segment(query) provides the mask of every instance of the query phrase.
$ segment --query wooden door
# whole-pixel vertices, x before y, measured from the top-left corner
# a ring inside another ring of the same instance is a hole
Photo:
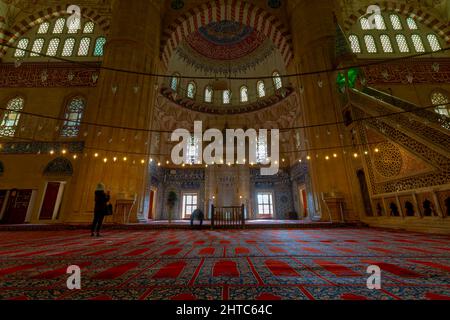
[[[22,224],[25,222],[26,216],[31,199],[32,194],[32,190],[11,190],[4,216],[1,223],[8,224]]]
[[[45,193],[43,202],[40,213],[40,220],[50,220],[53,218],[53,214],[55,209],[55,207],[57,200],[60,187],[60,183],[58,182],[49,182],[47,185],[46,191]]]

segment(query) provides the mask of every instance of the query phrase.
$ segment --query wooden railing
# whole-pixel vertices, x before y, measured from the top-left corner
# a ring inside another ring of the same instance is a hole
[[[238,227],[245,228],[245,205],[240,206],[216,207],[212,204],[211,211],[211,228],[221,227],[225,227],[234,228]]]

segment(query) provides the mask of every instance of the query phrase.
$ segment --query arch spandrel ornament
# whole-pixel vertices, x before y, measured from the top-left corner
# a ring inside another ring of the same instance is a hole
[[[73,175],[73,166],[71,162],[67,159],[65,158],[57,158],[48,163],[43,172],[44,176],[59,176],[68,177]]]

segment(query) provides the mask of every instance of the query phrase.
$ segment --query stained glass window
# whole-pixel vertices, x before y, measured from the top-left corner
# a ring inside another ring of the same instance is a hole
[[[213,99],[213,89],[209,86],[208,85],[205,89],[204,99],[206,101],[204,102],[211,103]]]
[[[29,39],[28,38],[24,38],[20,40],[19,41],[17,45],[17,49],[15,50],[14,57],[23,57],[26,55],[26,51],[25,51],[28,47],[29,43]]]
[[[277,90],[281,89],[283,85],[282,83],[282,79],[279,73],[278,72],[274,72],[273,75],[273,80],[275,89]]]
[[[429,34],[427,37],[429,44],[432,50],[433,51],[437,51],[441,50],[441,46],[438,39],[436,35],[432,34]]]
[[[193,82],[189,82],[187,89],[187,97],[191,99],[194,99],[196,94],[196,84]]]
[[[31,55],[29,56],[36,57],[41,55],[43,47],[45,42],[43,38],[37,38],[34,42],[31,51],[33,52],[29,54]]]
[[[85,34],[90,34],[94,32],[95,24],[92,22],[87,22],[84,27],[83,32]]]
[[[57,19],[54,26],[53,31],[54,34],[59,34],[63,33],[63,31],[65,26],[66,20],[64,18],[60,18],[58,19]]]
[[[360,19],[361,29],[364,30],[370,30],[371,28],[370,24],[367,18],[362,18]]]
[[[47,34],[49,30],[50,24],[49,22],[44,22],[39,25],[38,32],[36,33],[41,34]]]
[[[265,97],[266,96],[266,92],[265,85],[264,81],[261,80],[257,82],[257,87],[258,97],[261,98]]]
[[[421,53],[438,51],[442,49],[441,40],[437,34],[431,30],[426,33],[418,30],[427,29],[419,25],[419,18],[413,15],[405,17],[395,12],[386,13],[376,14],[370,19],[366,16],[362,17],[356,25],[357,30],[353,30],[353,34],[349,34],[349,43],[352,51],[357,54],[363,53],[376,54],[403,54],[412,52]],[[359,43],[361,39],[365,44]],[[381,45],[380,49],[376,48]]]
[[[412,42],[413,42],[414,47],[416,51],[416,52],[420,53],[425,52],[425,48],[421,36],[417,34],[413,34],[411,37]]]
[[[349,38],[350,45],[353,53],[361,53],[361,48],[358,36],[354,35],[350,35]]]
[[[242,86],[240,90],[240,101],[243,103],[245,103],[249,101],[248,90],[249,89],[245,86]]]
[[[409,17],[407,19],[406,18],[407,24],[410,30],[417,30],[418,28],[418,26],[416,22],[412,17]]]
[[[65,57],[72,56],[75,44],[75,39],[73,38],[67,38],[64,43],[63,51],[62,52],[62,56]]]
[[[230,104],[231,102],[231,91],[229,90],[224,90],[223,93],[223,104]]]
[[[372,35],[366,35],[365,34],[364,39],[366,46],[367,52],[372,53],[376,53],[377,51],[377,50],[374,38]]]
[[[374,18],[375,24],[375,26],[377,30],[386,30],[386,25],[383,16],[380,14],[375,14],[375,20]]]
[[[97,38],[94,51],[94,56],[99,57],[103,56],[104,52],[104,46],[106,43],[106,38],[104,37],[100,37],[98,38]]]
[[[70,101],[67,107],[65,115],[65,120],[61,132],[61,136],[69,138],[77,137],[79,133],[81,121],[82,119],[85,107],[85,103],[84,99],[80,97],[76,97]]]
[[[0,136],[9,137],[14,137],[18,124],[20,117],[20,112],[23,108],[24,104],[24,99],[21,97],[16,97],[10,100],[9,100],[6,106],[6,110],[4,113],[2,121],[0,127]]]
[[[393,49],[391,41],[388,35],[381,35],[380,38],[381,43],[383,48],[383,52],[388,53],[392,53],[393,51]]]
[[[170,82],[170,86],[173,91],[177,91],[178,90],[178,86],[179,82],[178,74],[173,74],[175,75],[172,75]]]
[[[406,38],[403,34],[400,34],[396,36],[396,39],[399,50],[402,53],[406,53],[410,52],[408,44]]]
[[[87,56],[89,53],[90,44],[91,40],[89,37],[85,37],[81,39],[78,52],[78,56]]]
[[[20,38],[17,42],[16,48],[11,56],[15,58],[27,57],[27,50],[36,52],[28,54],[29,57],[38,58],[45,58],[43,54],[52,57],[60,56],[67,57],[89,57],[87,56],[99,57],[103,56],[103,50],[106,42],[106,38],[96,33],[96,27],[93,21],[87,21],[82,27],[83,33],[79,32],[79,27],[75,28],[66,26],[67,19],[62,17],[52,21],[48,21],[38,24],[33,30],[33,37],[31,41],[29,37]],[[93,48],[95,41],[95,47]]]
[[[60,39],[58,38],[54,38],[50,40],[47,50],[47,55],[50,56],[56,56],[58,49],[60,41]]]
[[[390,17],[392,28],[395,30],[402,30],[402,26],[400,18],[397,14],[391,14]]]

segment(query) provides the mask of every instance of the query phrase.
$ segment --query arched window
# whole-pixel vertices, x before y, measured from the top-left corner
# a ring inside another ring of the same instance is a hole
[[[89,54],[89,50],[90,46],[91,38],[87,37],[85,37],[81,39],[78,51],[78,56],[86,56]]]
[[[439,91],[436,91],[431,94],[431,101],[434,106],[436,106],[435,111],[437,113],[441,115],[443,115],[447,117],[450,117],[450,107],[449,103],[450,103],[449,97],[445,94]]]
[[[45,23],[41,23],[37,32],[37,34],[47,34],[49,30],[50,26],[50,23],[48,22],[43,22]]]
[[[19,57],[23,57],[26,55],[26,51],[24,50],[27,50],[29,44],[29,40],[28,38],[24,38],[20,40],[19,41],[17,45],[17,49],[15,50],[14,57],[21,58]]]
[[[383,48],[383,52],[388,53],[392,53],[393,51],[393,49],[391,41],[388,35],[383,34],[383,35],[380,36],[380,40]]]
[[[418,26],[416,22],[412,17],[408,17],[406,20],[408,27],[411,30],[418,30]]]
[[[366,46],[367,52],[372,53],[376,53],[377,51],[377,49],[374,38],[372,35],[366,35],[365,34],[364,39]]]
[[[172,75],[170,82],[170,87],[173,91],[177,91],[178,90],[179,80],[179,74],[176,73]]]
[[[96,41],[94,51],[94,55],[95,57],[99,57],[103,56],[104,52],[104,46],[106,43],[106,38],[104,37],[100,37],[96,39]]]
[[[58,19],[57,19],[54,25],[53,32],[53,34],[62,34],[66,23],[66,19],[64,18],[60,18]]]
[[[95,28],[95,24],[92,22],[88,22],[84,24],[83,33],[85,34],[89,34],[93,33]]]
[[[196,94],[196,84],[193,82],[189,82],[188,86],[187,87],[187,97],[191,99],[194,99]]]
[[[67,38],[64,43],[63,49],[62,51],[62,55],[63,57],[67,57],[72,56],[75,44],[75,39],[73,38]]]
[[[423,42],[421,36],[417,34],[413,34],[411,37],[412,42],[413,42],[414,47],[416,51],[416,52],[420,53],[425,52],[425,48],[423,44]]]
[[[71,99],[66,108],[65,117],[64,115],[65,120],[61,132],[61,137],[73,138],[78,136],[80,128],[80,124],[82,119],[85,108],[85,100],[79,96],[75,98]]]
[[[240,101],[241,103],[245,103],[249,101],[248,90],[249,89],[245,86],[242,86],[240,89]]]
[[[42,52],[42,51],[44,44],[44,39],[42,38],[38,38],[34,40],[33,45],[31,51],[32,51],[30,55],[31,57],[35,57],[39,56]]]
[[[223,102],[223,104],[230,104],[231,102],[231,91],[229,90],[224,90],[223,93],[223,98],[222,96]]]
[[[47,50],[47,53],[45,53],[49,56],[56,56],[57,54],[60,42],[60,39],[58,38],[54,38],[50,40]]]
[[[212,103],[213,97],[213,90],[211,86],[207,86],[205,89],[204,96],[204,101],[208,103]]]
[[[385,21],[382,15],[380,14],[375,14],[375,20],[376,29],[379,30],[386,30],[386,26]]]
[[[360,19],[361,29],[364,30],[370,30],[371,28],[369,21],[367,18],[362,18]]]
[[[410,52],[408,44],[406,38],[403,34],[398,34],[396,37],[397,44],[400,52],[402,53],[406,53]]]
[[[261,98],[265,97],[266,96],[266,92],[265,85],[264,81],[261,80],[257,82],[257,87],[258,97]]]
[[[418,53],[433,52],[441,50],[444,40],[439,38],[439,34],[429,27],[421,24],[415,16],[411,15],[406,17],[396,12],[392,11],[373,15],[373,20],[365,16],[358,21],[353,27],[348,37],[351,50],[356,54],[369,55],[383,55],[390,54],[403,55],[407,53],[414,52]]]
[[[361,48],[358,36],[354,35],[350,35],[349,38],[350,45],[353,53],[361,53]]]
[[[10,100],[9,100],[6,106],[6,110],[4,113],[2,121],[0,125],[0,136],[9,137],[14,137],[18,124],[20,117],[20,112],[24,106],[24,99],[21,97],[16,97]]]
[[[273,80],[275,89],[277,90],[281,89],[283,85],[282,80],[282,79],[279,73],[275,71],[272,76],[273,76]]]
[[[433,51],[437,51],[441,50],[441,46],[439,41],[436,35],[432,34],[429,34],[427,37],[429,44],[432,50]]]
[[[46,21],[36,25],[32,30],[28,32],[27,36],[18,40],[16,45],[17,49],[13,53],[6,56],[13,58],[18,58],[31,57],[37,59],[46,59],[46,56],[54,57],[58,56],[67,57],[75,57],[85,59],[89,57],[99,57],[103,56],[103,48],[107,39],[95,30],[97,29],[93,21],[87,21],[80,30],[77,25],[76,28],[68,28],[66,22],[69,21],[65,18],[59,18],[53,21]],[[95,47],[92,51],[92,49],[95,40]],[[27,50],[31,51],[29,54]]]
[[[403,29],[402,24],[400,18],[397,14],[391,14],[390,17],[392,28],[395,30],[401,30]]]

